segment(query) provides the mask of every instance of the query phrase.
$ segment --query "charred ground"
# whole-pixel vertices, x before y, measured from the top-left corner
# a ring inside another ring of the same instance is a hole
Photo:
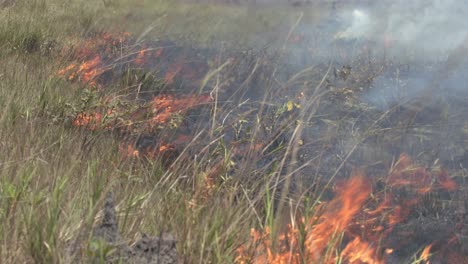
[[[4,66],[0,73],[1,133],[1,212],[2,262],[21,262],[114,261],[119,245],[159,244],[158,239],[140,238],[139,233],[161,234],[172,233],[176,238],[177,255],[181,263],[426,263],[464,263],[467,253],[467,130],[464,46],[447,58],[395,56],[379,38],[344,39],[335,37],[343,28],[342,19],[331,10],[303,10],[273,7],[261,9],[239,6],[172,4],[166,1],[141,1],[134,3],[121,0],[85,5],[86,1],[65,4],[58,1],[13,2],[3,7],[0,41]],[[109,192],[114,193],[113,226],[121,241],[97,242],[95,233],[106,219],[100,212]]]

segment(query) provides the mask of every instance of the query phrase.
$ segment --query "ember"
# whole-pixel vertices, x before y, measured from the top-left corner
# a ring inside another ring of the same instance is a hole
[[[96,78],[100,75],[106,71],[102,64],[103,63],[101,57],[97,55],[91,59],[85,61],[80,64],[72,64],[57,72],[59,76],[65,76],[68,80],[72,81],[77,80],[81,82],[89,85],[93,87],[97,87],[98,85]]]
[[[211,101],[211,97],[209,95],[193,96],[185,96],[180,98],[176,98],[170,95],[162,95],[154,98],[151,105],[152,109],[153,116],[150,123],[153,127],[159,124],[163,124],[167,123],[170,119],[172,115],[182,113],[190,109],[200,105],[208,103]]]
[[[150,100],[122,104],[122,99],[117,100],[102,98],[100,109],[92,111],[87,110],[77,114],[71,124],[76,127],[83,127],[90,130],[116,130],[126,133],[138,134],[154,132],[165,127],[178,125],[171,121],[176,117],[185,115],[187,111],[210,102],[212,98],[207,94],[197,95],[186,95],[163,94],[155,96]],[[151,70],[159,73],[160,69],[153,69],[164,65],[155,65],[152,61],[159,59],[164,52],[164,47],[149,48],[143,44],[138,46],[136,53],[134,46],[130,42],[130,33],[124,33],[118,34],[102,33],[87,39],[77,48],[72,53],[72,58],[76,61],[61,69],[56,73],[70,81],[77,81],[93,88],[104,89],[103,82],[110,81],[102,76],[111,69],[115,72],[118,68],[147,67]],[[174,145],[160,142],[160,145],[145,146],[144,148],[134,148],[135,144],[121,145],[120,150],[125,157],[155,157],[173,150]],[[189,69],[191,65],[182,63],[183,58],[178,58],[161,71],[166,74],[161,77],[168,85],[174,83],[179,73],[188,78],[200,78],[205,73]],[[123,65],[121,61],[125,61]]]
[[[430,253],[432,247],[432,243],[431,245],[426,246],[421,253],[421,257],[420,258],[425,261],[429,261]]]
[[[125,144],[121,143],[119,147],[120,152],[124,158],[142,158],[155,159],[163,156],[163,154],[169,153],[173,151],[174,151],[174,146],[171,144],[162,143],[158,146],[148,147],[142,149],[138,149],[133,145],[135,144]]]
[[[80,62],[74,62],[56,72],[59,76],[63,76],[70,81],[78,81],[82,83],[90,85],[92,87],[99,87],[98,77],[111,68],[107,64],[117,57],[116,50],[120,50],[124,46],[128,45],[128,41],[130,34],[126,32],[124,32],[118,35],[115,35],[108,33],[97,34],[95,37],[87,39],[80,44],[80,46],[72,51],[72,58]]]

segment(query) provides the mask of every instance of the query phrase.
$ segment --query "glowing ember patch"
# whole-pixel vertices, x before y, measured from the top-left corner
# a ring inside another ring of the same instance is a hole
[[[452,179],[449,176],[446,171],[441,171],[437,176],[437,180],[439,184],[440,184],[442,188],[448,191],[454,191],[458,188],[456,182]]]
[[[116,53],[121,50],[124,45],[126,46],[130,35],[127,31],[118,35],[104,32],[80,42],[78,48],[73,48],[72,57],[75,61],[80,61],[79,63],[75,62],[57,71],[57,75],[63,76],[67,79],[72,81],[76,80],[94,87],[98,87],[99,86],[96,80],[98,77],[108,70],[104,65],[116,57]]]
[[[194,208],[198,205],[211,198],[218,183],[221,175],[224,168],[224,160],[220,160],[210,168],[204,174],[203,180],[200,185],[195,189],[197,190],[192,198],[189,202],[189,207]]]
[[[161,95],[154,98],[150,103],[141,105],[138,109],[130,111],[123,106],[115,107],[106,111],[100,110],[92,112],[86,112],[80,113],[73,119],[72,124],[77,127],[84,127],[90,130],[102,129],[107,130],[118,129],[118,131],[127,132],[137,131],[144,132],[153,132],[158,129],[163,128],[173,119],[176,114],[183,116],[189,110],[210,102],[211,100],[210,95],[188,96],[177,98],[173,95]],[[174,144],[184,144],[190,141],[189,137],[182,135],[174,141]],[[105,103],[110,104],[112,100]]]
[[[173,148],[171,147],[173,146],[167,145],[163,145],[161,146],[160,146],[158,150],[160,153],[166,151]]]
[[[159,124],[164,124],[168,122],[174,114],[180,114],[186,112],[186,111],[199,105],[205,104],[211,101],[210,95],[189,96],[178,98],[173,97],[175,96],[169,95],[162,95],[156,97],[152,100],[151,107],[153,114],[154,114],[150,122],[151,126],[155,126]]]
[[[95,112],[97,113],[82,113],[78,114],[74,120],[72,122],[73,126],[80,127],[85,127],[91,130],[96,130],[99,126],[101,124],[102,118],[102,114]]]
[[[140,155],[140,151],[136,149],[135,148],[133,144],[127,144],[129,145],[123,144],[119,144],[119,152],[125,157],[139,157]]]
[[[58,71],[58,75],[62,76],[69,72],[76,67],[77,67],[77,65],[73,63],[74,64],[71,64],[68,66]]]
[[[137,57],[136,57],[134,62],[136,63],[134,64],[140,65],[140,66],[144,64],[146,61],[146,50],[140,50],[138,53]]]
[[[114,114],[114,110],[107,110],[104,115],[102,112],[96,112],[88,113],[86,112],[80,113],[73,119],[72,124],[73,126],[78,127],[84,127],[90,130],[103,129],[109,129],[113,128],[109,125],[105,125],[104,119],[110,117]]]
[[[158,48],[155,53],[155,57],[157,58],[161,56],[163,54],[163,50],[165,49],[162,48]]]
[[[425,261],[429,261],[430,253],[432,246],[432,244],[431,244],[427,246],[426,246],[421,253],[421,254],[420,258]]]
[[[80,64],[73,63],[57,72],[58,75],[63,76],[70,80],[74,80],[78,78],[84,83],[86,83],[92,86],[97,86],[95,79],[100,75],[106,71],[102,66],[101,68],[102,62],[101,56],[97,55],[89,60],[87,60]]]
[[[152,146],[141,149],[136,149],[134,144],[125,144],[123,143],[119,145],[119,151],[125,159],[126,158],[142,158],[155,159],[159,157],[161,157],[166,153],[174,151],[174,146],[171,144],[162,143],[158,146]]]

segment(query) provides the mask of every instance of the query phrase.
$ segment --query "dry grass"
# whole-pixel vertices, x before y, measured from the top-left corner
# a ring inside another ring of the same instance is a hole
[[[190,43],[205,47],[217,46],[220,40],[225,42],[224,48],[282,43],[299,17],[309,23],[318,20],[316,12],[301,17],[299,12],[275,9],[253,10],[245,7],[174,4],[170,1],[128,1],[124,0],[94,1],[21,0],[0,10],[0,139],[0,226],[0,263],[67,263],[73,254],[80,262],[87,262],[92,225],[99,219],[104,195],[111,190],[115,193],[120,229],[123,237],[133,242],[143,233],[158,234],[163,231],[174,233],[178,240],[177,248],[183,263],[233,263],[240,244],[249,239],[249,232],[252,227],[269,227],[273,235],[281,232],[285,222],[294,222],[300,213],[311,215],[325,192],[317,187],[318,182],[298,184],[298,197],[291,195],[292,182],[300,179],[293,178],[302,167],[297,166],[304,127],[312,122],[323,97],[328,94],[323,85],[331,70],[317,73],[312,69],[302,70],[284,83],[283,89],[300,86],[311,91],[307,101],[283,100],[285,104],[272,105],[268,102],[281,92],[273,89],[276,76],[267,76],[264,96],[255,103],[255,119],[250,110],[232,114],[232,106],[216,100],[220,81],[217,66],[211,69],[209,84],[214,84],[211,93],[215,99],[205,114],[210,117],[208,124],[202,124],[194,139],[169,169],[162,160],[128,159],[119,154],[120,135],[113,131],[89,131],[72,127],[70,117],[72,106],[82,103],[84,85],[70,82],[56,76],[57,70],[68,63],[69,58],[61,53],[64,48],[78,43],[78,39],[102,30],[131,32],[139,41],[170,38],[179,43]],[[226,144],[223,138],[226,127],[238,131],[251,146],[260,140],[270,158],[266,162],[252,149],[243,153],[243,159],[234,160],[237,149]],[[337,169],[333,179],[356,147],[354,145]],[[320,156],[309,158],[307,165],[320,164]],[[340,124],[333,124],[329,134],[338,133]],[[365,135],[350,140],[357,145],[364,140]],[[261,33],[266,37],[260,43],[255,37]],[[240,92],[248,86],[247,81],[239,85]],[[284,35],[277,35],[277,28],[285,28]],[[332,139],[320,138],[325,146]],[[113,91],[121,91],[127,88],[117,86]],[[291,136],[282,141],[283,133]]]
[[[2,67],[0,71],[0,143],[2,151],[0,155],[0,206],[1,230],[0,263],[61,263],[69,261],[71,245],[79,245],[78,257],[85,263],[91,228],[98,216],[104,194],[111,189],[116,195],[120,226],[123,237],[134,240],[143,232],[153,234],[165,231],[174,232],[179,240],[178,249],[184,263],[229,263],[233,261],[238,244],[257,221],[259,205],[265,202],[260,198],[250,201],[251,191],[263,188],[261,182],[256,186],[244,186],[226,173],[230,163],[221,163],[223,170],[211,177],[217,177],[217,187],[205,198],[197,189],[204,188],[205,178],[217,161],[227,159],[231,150],[221,148],[221,141],[217,138],[196,159],[180,161],[176,169],[165,170],[159,161],[141,161],[137,159],[123,159],[118,152],[119,141],[105,132],[89,132],[71,127],[69,116],[70,107],[81,94],[81,86],[55,77],[56,70],[67,61],[59,53],[64,46],[74,43],[73,38],[97,31],[133,16],[126,28],[118,28],[119,32],[139,28],[134,34],[141,34],[143,26],[153,25],[153,36],[164,35],[182,36],[182,41],[193,28],[183,28],[194,23],[179,20],[186,13],[191,13],[191,19],[211,23],[201,18],[206,15],[184,7],[167,14],[171,6],[162,2],[151,5],[152,9],[141,9],[151,1],[132,4],[123,1],[69,2],[36,0],[32,1],[17,1],[16,5],[1,10],[0,42]],[[200,43],[210,38],[208,32],[199,32]],[[232,12],[240,10],[228,10],[235,22],[243,17]],[[217,35],[220,29],[206,26],[212,35]],[[165,14],[171,17],[166,22],[159,21]],[[219,12],[209,9],[205,12]]]

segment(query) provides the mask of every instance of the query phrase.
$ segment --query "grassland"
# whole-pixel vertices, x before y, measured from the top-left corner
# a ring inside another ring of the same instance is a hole
[[[209,152],[196,161],[170,172],[164,170],[158,161],[125,160],[118,155],[118,141],[103,132],[91,132],[72,128],[69,117],[69,105],[77,101],[81,87],[55,76],[56,71],[67,62],[68,58],[59,53],[62,48],[74,44],[76,39],[96,31],[130,31],[133,35],[148,38],[168,38],[208,45],[213,38],[244,42],[259,32],[269,31],[284,21],[269,19],[278,16],[275,10],[264,10],[254,17],[246,15],[244,8],[212,6],[175,6],[167,1],[69,1],[35,0],[31,1],[6,1],[0,12],[0,58],[2,66],[0,70],[0,149],[0,208],[1,230],[0,263],[66,263],[70,261],[69,246],[78,238],[83,249],[76,254],[86,263],[87,245],[105,193],[110,190],[115,192],[122,236],[131,240],[137,239],[141,232],[153,234],[165,231],[177,234],[179,252],[184,263],[232,263],[240,241],[247,239],[251,227],[258,225],[259,217],[269,212],[257,212],[255,207],[266,202],[262,197],[253,202],[245,196],[235,197],[241,189],[247,194],[251,187],[227,180],[216,195],[195,209],[190,209],[188,201],[193,199],[209,168]]]
[[[0,210],[0,263],[49,263],[90,262],[96,250],[89,247],[93,227],[100,219],[105,194],[112,190],[115,196],[121,236],[130,242],[138,239],[142,233],[155,234],[170,232],[178,238],[177,249],[183,263],[234,263],[240,245],[248,244],[251,228],[270,229],[273,236],[283,231],[286,222],[296,222],[298,217],[312,218],[325,193],[315,181],[300,190],[294,200],[290,196],[289,183],[297,168],[289,165],[298,159],[297,147],[304,143],[296,135],[302,132],[300,121],[309,122],[318,107],[323,91],[317,88],[325,81],[314,76],[320,83],[311,83],[303,77],[313,75],[311,69],[302,69],[285,84],[301,83],[316,88],[311,100],[299,106],[286,99],[284,104],[269,106],[266,99],[257,110],[256,120],[243,120],[243,112],[234,118],[233,127],[252,126],[246,129],[247,141],[253,145],[258,138],[276,155],[260,167],[250,151],[246,159],[232,160],[236,150],[231,146],[226,146],[222,136],[224,127],[223,117],[232,113],[215,101],[206,114],[211,119],[197,133],[207,139],[202,147],[195,137],[183,151],[185,155],[168,168],[162,159],[124,158],[119,151],[121,136],[115,131],[92,131],[72,127],[72,117],[80,111],[74,108],[87,100],[86,85],[57,76],[57,71],[73,60],[64,50],[79,45],[80,40],[97,32],[130,32],[137,42],[170,39],[181,45],[191,45],[201,48],[220,48],[238,50],[274,45],[283,45],[299,18],[310,25],[328,14],[313,8],[308,11],[276,7],[257,9],[245,6],[198,5],[176,4],[172,1],[131,0],[73,1],[47,0],[3,1],[0,11]],[[293,136],[278,145],[278,135],[289,129]],[[124,91],[128,82],[115,84],[113,91]],[[356,139],[351,147],[351,153],[363,139]],[[335,177],[344,162],[328,175]],[[284,117],[284,112],[295,112],[296,116]],[[269,125],[267,136],[259,131]],[[368,129],[369,133],[379,130],[371,125]],[[78,250],[70,252],[71,245],[78,245]],[[420,263],[421,259],[413,258],[414,263]],[[375,119],[384,119],[385,113]],[[275,90],[267,96],[275,96]],[[216,67],[210,72],[217,73]],[[207,184],[215,176],[216,180]]]

